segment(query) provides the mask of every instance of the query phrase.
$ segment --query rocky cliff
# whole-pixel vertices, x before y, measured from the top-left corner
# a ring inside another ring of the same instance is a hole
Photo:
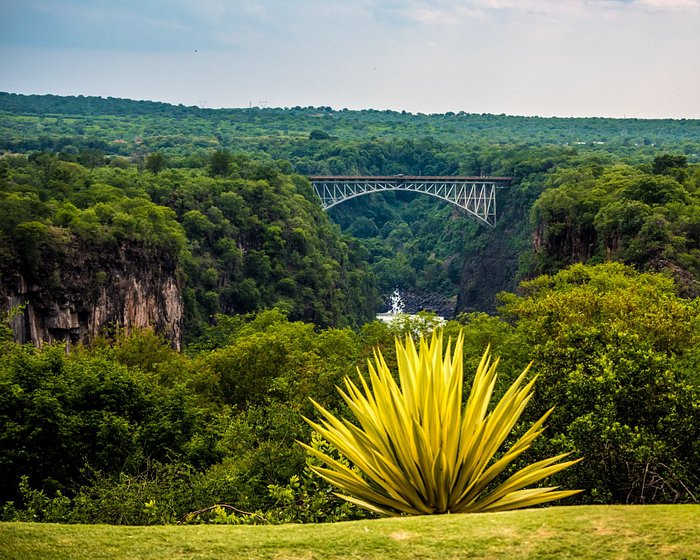
[[[467,245],[463,260],[459,290],[455,311],[455,315],[464,312],[484,311],[491,313],[495,312],[497,305],[496,297],[499,292],[516,290],[521,274],[521,259],[531,252],[529,219],[528,214],[535,195],[515,185],[499,190],[497,197],[499,206],[498,212],[499,218],[495,229],[474,224]]]
[[[442,317],[451,318],[454,313],[456,297],[448,297],[441,294],[430,292],[422,292],[406,290],[402,290],[400,293],[401,300],[404,306],[404,312],[410,314],[415,314],[421,311],[427,311],[432,312]],[[390,311],[392,303],[391,301],[392,293],[382,295],[383,303],[382,311]]]
[[[68,345],[88,342],[105,329],[115,327],[151,327],[168,338],[176,349],[180,349],[182,342],[183,306],[181,284],[177,274],[177,263],[167,253],[135,244],[123,244],[107,250],[87,247],[77,242],[61,246],[60,250],[43,250],[40,261],[31,267],[0,262],[0,300],[8,307],[21,309],[13,318],[10,324],[18,342],[31,342],[38,346],[46,342],[63,341]]]

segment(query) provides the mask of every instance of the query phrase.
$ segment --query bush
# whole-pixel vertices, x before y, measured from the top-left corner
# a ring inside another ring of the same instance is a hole
[[[610,263],[596,266],[575,265],[553,276],[543,276],[521,286],[522,296],[504,295],[501,315],[515,323],[512,339],[535,358],[535,369],[540,375],[538,397],[531,411],[533,419],[551,406],[557,406],[549,421],[548,437],[536,443],[535,448],[539,456],[568,451],[585,454],[586,459],[580,467],[561,474],[556,481],[588,489],[579,499],[586,502],[609,503],[641,503],[697,501],[700,491],[700,387],[696,370],[700,337],[700,302],[682,299],[676,295],[673,281],[660,275],[642,274],[622,265]]]

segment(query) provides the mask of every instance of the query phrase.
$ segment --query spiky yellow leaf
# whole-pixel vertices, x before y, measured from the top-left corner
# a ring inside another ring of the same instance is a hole
[[[359,385],[348,379],[340,393],[356,420],[357,425],[337,417],[312,400],[322,418],[320,422],[306,421],[354,465],[354,469],[307,445],[303,446],[327,466],[311,468],[320,476],[343,491],[340,497],[381,515],[444,513],[451,512],[500,511],[530,506],[570,496],[578,491],[560,491],[555,488],[526,488],[574,464],[579,460],[562,461],[564,454],[527,465],[494,487],[496,480],[531,444],[540,433],[550,410],[536,422],[507,450],[500,449],[532,397],[535,378],[526,381],[530,366],[520,375],[489,413],[489,406],[496,382],[498,359],[492,360],[488,347],[479,364],[466,404],[462,405],[463,367],[463,334],[458,335],[453,351],[449,340],[444,355],[442,334],[434,333],[430,342],[421,337],[417,347],[409,336],[403,344],[396,339],[398,384],[393,377],[380,351],[374,351],[374,362],[368,362],[368,377],[359,374]]]

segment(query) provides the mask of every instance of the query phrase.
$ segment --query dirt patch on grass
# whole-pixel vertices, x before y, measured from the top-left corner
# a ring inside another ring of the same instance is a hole
[[[659,557],[664,557],[683,558],[685,553],[689,559],[691,556],[685,546],[674,544],[664,544],[657,546],[653,549],[658,553]]]
[[[519,536],[519,531],[515,527],[509,526],[502,526],[504,527],[499,527],[494,531],[495,535],[503,538],[514,539]]]
[[[305,552],[295,551],[292,556],[289,551],[282,552],[277,553],[272,557],[276,560],[287,560],[293,558],[296,560],[313,560],[318,557],[311,552]]]
[[[404,541],[411,540],[415,535],[409,532],[405,531],[397,531],[390,534],[389,537],[394,540],[399,541]]]
[[[615,536],[627,538],[637,535],[635,532],[625,528],[610,526],[601,521],[594,523],[593,527],[596,536]]]
[[[558,533],[545,525],[544,525],[538,529],[535,534],[537,538],[541,539],[554,538]]]

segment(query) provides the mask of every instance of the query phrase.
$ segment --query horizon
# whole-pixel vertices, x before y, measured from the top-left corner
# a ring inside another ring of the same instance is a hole
[[[311,0],[298,5],[281,0],[125,0],[117,5],[106,0],[0,2],[0,89],[25,94],[81,95],[157,101],[209,108],[324,106],[430,114],[459,113],[572,118],[700,119],[700,63],[695,53],[700,52],[700,0],[359,0],[355,2]]]
[[[618,117],[602,115],[549,115],[493,113],[484,112],[448,111],[440,113],[435,112],[431,113],[415,112],[399,109],[369,107],[357,108],[338,108],[327,105],[309,106],[264,106],[256,105],[232,107],[234,106],[214,107],[200,106],[195,104],[189,105],[156,99],[140,99],[124,97],[76,94],[34,93],[0,91],[1,94],[28,96],[50,96],[72,98],[90,98],[107,100],[112,99],[122,101],[155,103],[178,107],[193,108],[206,111],[245,110],[253,109],[265,110],[323,109],[327,107],[336,113],[347,111],[352,112],[372,111],[379,112],[389,112],[414,116],[446,116],[450,114],[457,116],[463,115],[468,116],[474,115],[511,118],[533,118],[566,120],[589,119],[639,121],[667,120],[682,121],[689,121],[700,120],[700,118],[646,117],[640,117],[626,116]]]

